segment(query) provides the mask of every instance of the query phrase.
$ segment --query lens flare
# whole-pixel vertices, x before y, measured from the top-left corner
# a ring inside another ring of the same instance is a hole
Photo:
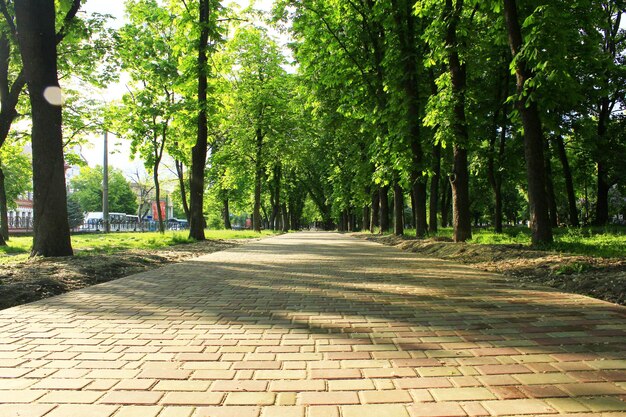
[[[55,86],[50,86],[45,89],[43,94],[45,99],[47,100],[49,104],[56,106],[60,106],[64,104],[64,99],[61,87]]]

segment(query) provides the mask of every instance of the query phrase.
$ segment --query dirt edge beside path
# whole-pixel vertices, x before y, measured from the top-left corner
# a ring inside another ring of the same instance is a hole
[[[556,253],[547,251],[535,250],[519,245],[487,245],[455,243],[447,239],[419,239],[389,235],[372,235],[361,233],[352,233],[351,236],[372,241],[427,256],[456,261],[486,271],[499,273],[516,278],[520,284],[528,283],[544,285],[567,292],[585,295],[617,304],[626,305],[626,258],[606,258]]]
[[[73,257],[47,258],[37,258],[19,263],[0,266],[0,310],[105,282],[153,269],[172,263],[177,263],[199,256],[231,248],[257,239],[235,239],[233,240],[212,240],[171,246],[162,248],[141,250],[137,249],[108,253],[79,254]]]

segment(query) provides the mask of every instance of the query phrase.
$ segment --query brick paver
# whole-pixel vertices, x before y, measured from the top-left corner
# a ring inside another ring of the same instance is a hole
[[[0,416],[79,417],[326,417],[527,416],[531,415],[626,416],[626,308],[588,298],[540,288],[521,287],[514,280],[444,261],[425,258],[336,233],[296,233],[273,238],[23,306],[0,311]]]

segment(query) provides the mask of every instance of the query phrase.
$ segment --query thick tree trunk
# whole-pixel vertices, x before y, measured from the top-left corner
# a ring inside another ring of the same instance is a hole
[[[281,209],[282,215],[282,232],[286,233],[289,231],[290,227],[289,214],[287,209],[287,205],[286,203],[282,203]]]
[[[21,0],[14,3],[18,35],[24,71],[28,86],[32,112],[32,135],[34,210],[33,245],[30,256],[69,256],[73,254],[68,223],[62,133],[62,115],[58,80],[55,23],[56,15],[54,1]]]
[[[393,187],[394,195],[394,234],[397,236],[402,236],[404,232],[404,199],[403,190],[396,180]]]
[[[456,0],[456,6],[453,11],[452,0],[446,0],[446,9],[448,13],[448,26],[446,38],[446,44],[448,51],[449,70],[451,78],[452,90],[452,95],[454,99],[453,112],[454,117],[453,126],[455,137],[453,152],[453,172],[450,178],[452,189],[454,242],[463,242],[471,238],[471,218],[469,194],[469,180],[467,150],[469,139],[466,121],[465,106],[466,70],[465,64],[461,64],[458,52],[458,44],[456,31],[463,7],[463,0]]]
[[[8,207],[6,193],[5,180],[5,176],[3,171],[0,167],[0,239],[0,246],[4,246],[9,239],[8,216]]]
[[[198,68],[198,128],[196,142],[192,149],[192,162],[190,186],[190,224],[189,237],[200,241],[205,239],[205,222],[203,213],[204,180],[208,143],[208,136],[207,115],[208,65],[207,48],[210,28],[209,23],[210,12],[209,7],[209,0],[199,0],[199,20],[200,32],[198,48],[198,58],[197,62]]]
[[[371,213],[370,232],[375,234],[376,228],[380,226],[380,190],[378,189],[372,193]]]
[[[187,200],[187,195],[184,174],[184,166],[182,162],[183,161],[175,160],[175,164],[179,185],[181,197],[181,201],[186,218],[189,223],[190,220],[190,211],[189,206]]]
[[[224,228],[227,230],[233,229],[230,220],[229,200],[228,197],[224,197],[222,201],[223,203],[222,213],[223,219]]]
[[[437,216],[438,210],[439,184],[441,172],[441,145],[439,144],[433,147],[432,158],[432,167],[433,175],[430,182],[429,216],[429,232],[436,234],[438,229],[438,220]]]
[[[416,207],[416,216],[415,220],[416,224],[416,237],[421,238],[425,237],[427,233],[426,232],[428,228],[426,207],[427,193],[427,181],[425,176],[422,176],[413,183],[413,191]]]
[[[380,202],[379,200],[380,208],[380,234],[389,232],[389,205],[388,196],[389,186],[385,186],[380,188]]]
[[[546,192],[548,197],[549,209],[550,220],[552,227],[558,227],[558,212],[552,174],[552,168],[549,141],[547,140],[545,141],[544,150],[545,168],[546,176]]]
[[[567,194],[568,202],[569,221],[571,226],[578,227],[579,223],[578,212],[576,204],[576,199],[572,176],[563,138],[560,134],[554,138],[554,143],[556,146],[557,153],[563,169],[563,175],[565,182]]]
[[[526,61],[518,56],[523,46],[523,40],[517,10],[516,0],[504,0],[504,14],[508,35],[509,45],[516,64],[516,73],[518,98],[516,106],[521,116],[524,133],[524,148],[528,186],[528,192],[530,215],[530,225],[533,245],[539,245],[553,242],[546,189],[546,183],[543,150],[544,141],[541,122],[536,102],[529,100],[530,95],[525,86],[526,82],[533,77],[532,71],[527,68]]]
[[[455,242],[463,242],[471,238],[471,213],[469,207],[470,203],[469,198],[469,177],[467,167],[467,152],[463,147],[454,146],[454,166],[450,181],[452,188],[452,207],[453,225],[454,229],[453,238]]]

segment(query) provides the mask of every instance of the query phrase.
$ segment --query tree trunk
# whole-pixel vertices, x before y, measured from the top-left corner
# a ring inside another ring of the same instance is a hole
[[[388,196],[389,186],[387,185],[380,188],[380,234],[389,232],[389,205]]]
[[[67,210],[62,132],[62,113],[60,99],[60,91],[57,75],[57,58],[55,24],[56,15],[54,1],[21,0],[14,4],[16,16],[18,36],[25,76],[27,81],[32,112],[32,138],[34,207],[33,244],[30,256],[69,256],[73,254],[71,244]]]
[[[554,138],[554,143],[556,146],[557,153],[562,166],[566,188],[568,201],[568,207],[570,226],[579,227],[578,211],[577,210],[575,193],[571,171],[562,135],[559,135]]]
[[[402,236],[404,232],[404,201],[403,190],[396,180],[393,187],[394,195],[394,234],[397,236]]]
[[[0,245],[6,245],[6,243],[9,239],[8,210],[8,206],[6,194],[5,180],[5,176],[3,171],[0,167],[0,235],[3,239],[0,241]]]
[[[224,228],[227,230],[233,229],[230,220],[229,199],[228,197],[224,197],[223,200],[223,207],[222,211]]]
[[[159,165],[155,164],[153,176],[153,179],[155,187],[155,194],[157,213],[160,234],[165,232],[164,212],[162,212],[160,202],[160,184],[158,174],[158,169]]]
[[[467,151],[463,148],[455,145],[453,150],[454,156],[454,166],[450,181],[452,189],[452,211],[454,232],[453,236],[454,242],[463,242],[471,238],[471,213],[469,207],[470,203],[469,198],[469,177],[467,169]]]
[[[372,193],[371,213],[370,232],[375,234],[375,229],[380,226],[380,190],[378,189]]]
[[[260,233],[261,231],[261,193],[263,170],[262,158],[263,142],[263,135],[261,129],[257,127],[256,134],[256,157],[255,161],[254,196],[253,219],[253,230]]]
[[[439,144],[433,147],[432,158],[433,156],[432,167],[433,175],[431,179],[430,186],[429,215],[429,231],[434,234],[436,234],[438,229],[438,221],[437,217],[438,207],[439,185],[441,170],[441,145]]]
[[[448,227],[450,224],[450,217],[449,217],[451,206],[450,208],[451,201],[450,203],[451,197],[451,186],[449,180],[444,180],[443,184],[441,204],[441,209],[442,227]]]
[[[290,227],[289,214],[287,209],[287,205],[286,203],[282,203],[281,209],[282,215],[282,232],[286,233],[289,231]]]
[[[545,168],[546,176],[546,190],[548,198],[550,219],[552,227],[558,227],[558,212],[554,187],[552,173],[551,157],[550,150],[549,141],[546,139],[544,147]]]
[[[602,146],[606,141],[606,135],[610,114],[610,105],[608,97],[604,97],[601,101],[598,119],[597,133],[598,141],[600,148],[596,162],[597,166],[597,177],[596,192],[597,196],[596,203],[594,224],[599,225],[604,225],[608,223],[609,219],[609,212],[608,195],[610,187],[608,179],[608,171],[603,152]]]
[[[175,160],[175,165],[178,178],[182,204],[185,215],[188,222],[190,221],[190,213],[189,206],[187,201],[187,197],[185,181],[184,174],[184,166],[182,162],[183,161]]]
[[[364,205],[362,211],[362,230],[367,232],[370,228],[370,215],[371,217],[370,210],[370,206],[368,205]]]
[[[453,129],[455,136],[455,141],[453,149],[453,172],[450,178],[452,189],[454,237],[454,242],[463,242],[471,238],[471,218],[469,194],[469,181],[467,151],[469,136],[467,129],[465,109],[466,68],[459,59],[456,29],[462,12],[463,0],[457,0],[455,9],[452,8],[452,0],[446,0],[446,9],[448,13],[448,26],[446,38],[446,44],[448,51],[449,69],[452,87],[453,104]]]
[[[198,122],[198,128],[196,142],[192,149],[192,162],[190,186],[190,222],[189,237],[199,241],[205,240],[204,228],[205,224],[203,213],[204,179],[208,145],[207,100],[208,80],[207,82],[208,65],[207,48],[210,30],[209,23],[210,12],[209,5],[209,0],[199,0],[199,20],[200,32],[198,48]]]
[[[504,0],[504,14],[508,35],[509,44],[515,63],[518,99],[515,104],[521,116],[524,132],[524,150],[527,174],[531,232],[533,245],[539,245],[553,242],[546,191],[546,183],[543,150],[544,141],[541,122],[536,102],[529,100],[530,92],[526,91],[525,83],[535,75],[527,67],[526,61],[518,56],[523,46],[523,40],[517,10],[516,0]]]

